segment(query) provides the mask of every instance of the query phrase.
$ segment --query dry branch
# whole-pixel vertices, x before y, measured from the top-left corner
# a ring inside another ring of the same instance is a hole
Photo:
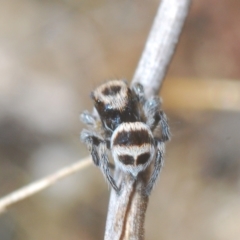
[[[191,1],[189,0],[162,0],[160,5],[151,30],[143,52],[137,68],[134,75],[132,83],[139,82],[144,86],[147,96],[152,96],[158,94],[170,62],[174,53],[177,44],[181,33],[184,22],[188,12]]]
[[[22,200],[39,192],[49,187],[58,181],[86,167],[91,164],[91,159],[92,158],[88,157],[83,159],[56,172],[50,175],[28,185],[15,191],[4,197],[0,199],[0,212],[4,211],[8,207],[13,204]]]
[[[171,60],[182,29],[182,27],[189,9],[190,0],[163,0],[160,5],[147,41],[141,58],[133,79],[132,84],[138,82],[144,86],[145,92],[148,97],[158,94],[168,67]],[[143,192],[143,190],[146,186],[151,168],[149,168],[138,176],[137,180],[132,179],[130,175],[122,172],[115,173],[115,178],[121,183],[123,190],[120,195],[116,195],[115,191],[112,189],[110,200],[106,227],[105,232],[105,240],[120,240],[125,239],[140,240],[144,240],[144,226],[145,214],[148,203],[148,198]]]

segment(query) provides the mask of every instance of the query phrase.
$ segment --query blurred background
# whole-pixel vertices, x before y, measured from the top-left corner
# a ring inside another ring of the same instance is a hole
[[[123,1],[111,0],[2,0],[0,10],[0,197],[47,175],[88,155],[87,148],[79,141],[79,134],[83,126],[79,121],[79,113],[86,109],[92,109],[92,103],[89,97],[91,90],[107,79],[124,78],[131,80],[139,59],[159,3],[159,0],[145,1],[141,0]],[[200,240],[219,240],[240,239],[240,112],[240,27],[240,1],[194,0],[175,55],[162,89],[163,107],[168,116],[172,134],[172,141],[168,143],[164,169],[151,197],[146,218],[146,239],[157,240],[189,239]],[[108,204],[109,192],[106,182],[97,168],[90,166],[60,182],[48,189],[12,206],[0,216],[0,240],[40,240],[44,239],[61,240],[92,240],[103,239]]]

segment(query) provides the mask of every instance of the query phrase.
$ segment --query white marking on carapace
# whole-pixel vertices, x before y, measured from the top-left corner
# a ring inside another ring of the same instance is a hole
[[[98,99],[102,101],[105,105],[109,104],[112,108],[113,109],[117,109],[121,110],[122,109],[127,105],[128,101],[128,87],[126,83],[122,80],[113,80],[99,86],[93,93],[95,99]],[[121,87],[120,92],[113,96],[109,95],[108,96],[103,94],[103,91],[108,88],[112,88],[110,87]]]

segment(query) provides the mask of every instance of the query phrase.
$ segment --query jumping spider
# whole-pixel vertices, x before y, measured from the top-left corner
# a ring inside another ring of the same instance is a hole
[[[120,193],[121,187],[116,185],[114,178],[111,175],[108,158],[108,152],[111,152],[115,163],[115,167],[126,173],[130,174],[136,179],[138,174],[143,171],[155,160],[154,168],[149,181],[146,187],[146,194],[149,195],[156,181],[162,166],[165,142],[170,139],[170,134],[166,116],[160,108],[161,103],[159,97],[153,97],[146,99],[142,84],[136,84],[130,89],[124,80],[112,80],[101,85],[92,92],[91,96],[94,102],[96,112],[92,114],[86,111],[81,114],[81,119],[85,124],[89,126],[91,130],[82,130],[81,135],[81,139],[87,146],[92,156],[94,164],[99,167],[110,184],[117,193]]]

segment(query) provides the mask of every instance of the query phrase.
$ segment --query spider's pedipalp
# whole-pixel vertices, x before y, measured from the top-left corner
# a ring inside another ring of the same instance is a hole
[[[85,110],[84,112],[80,114],[80,119],[84,124],[94,127],[96,126],[96,121],[97,121],[95,116],[92,115],[92,114]]]

